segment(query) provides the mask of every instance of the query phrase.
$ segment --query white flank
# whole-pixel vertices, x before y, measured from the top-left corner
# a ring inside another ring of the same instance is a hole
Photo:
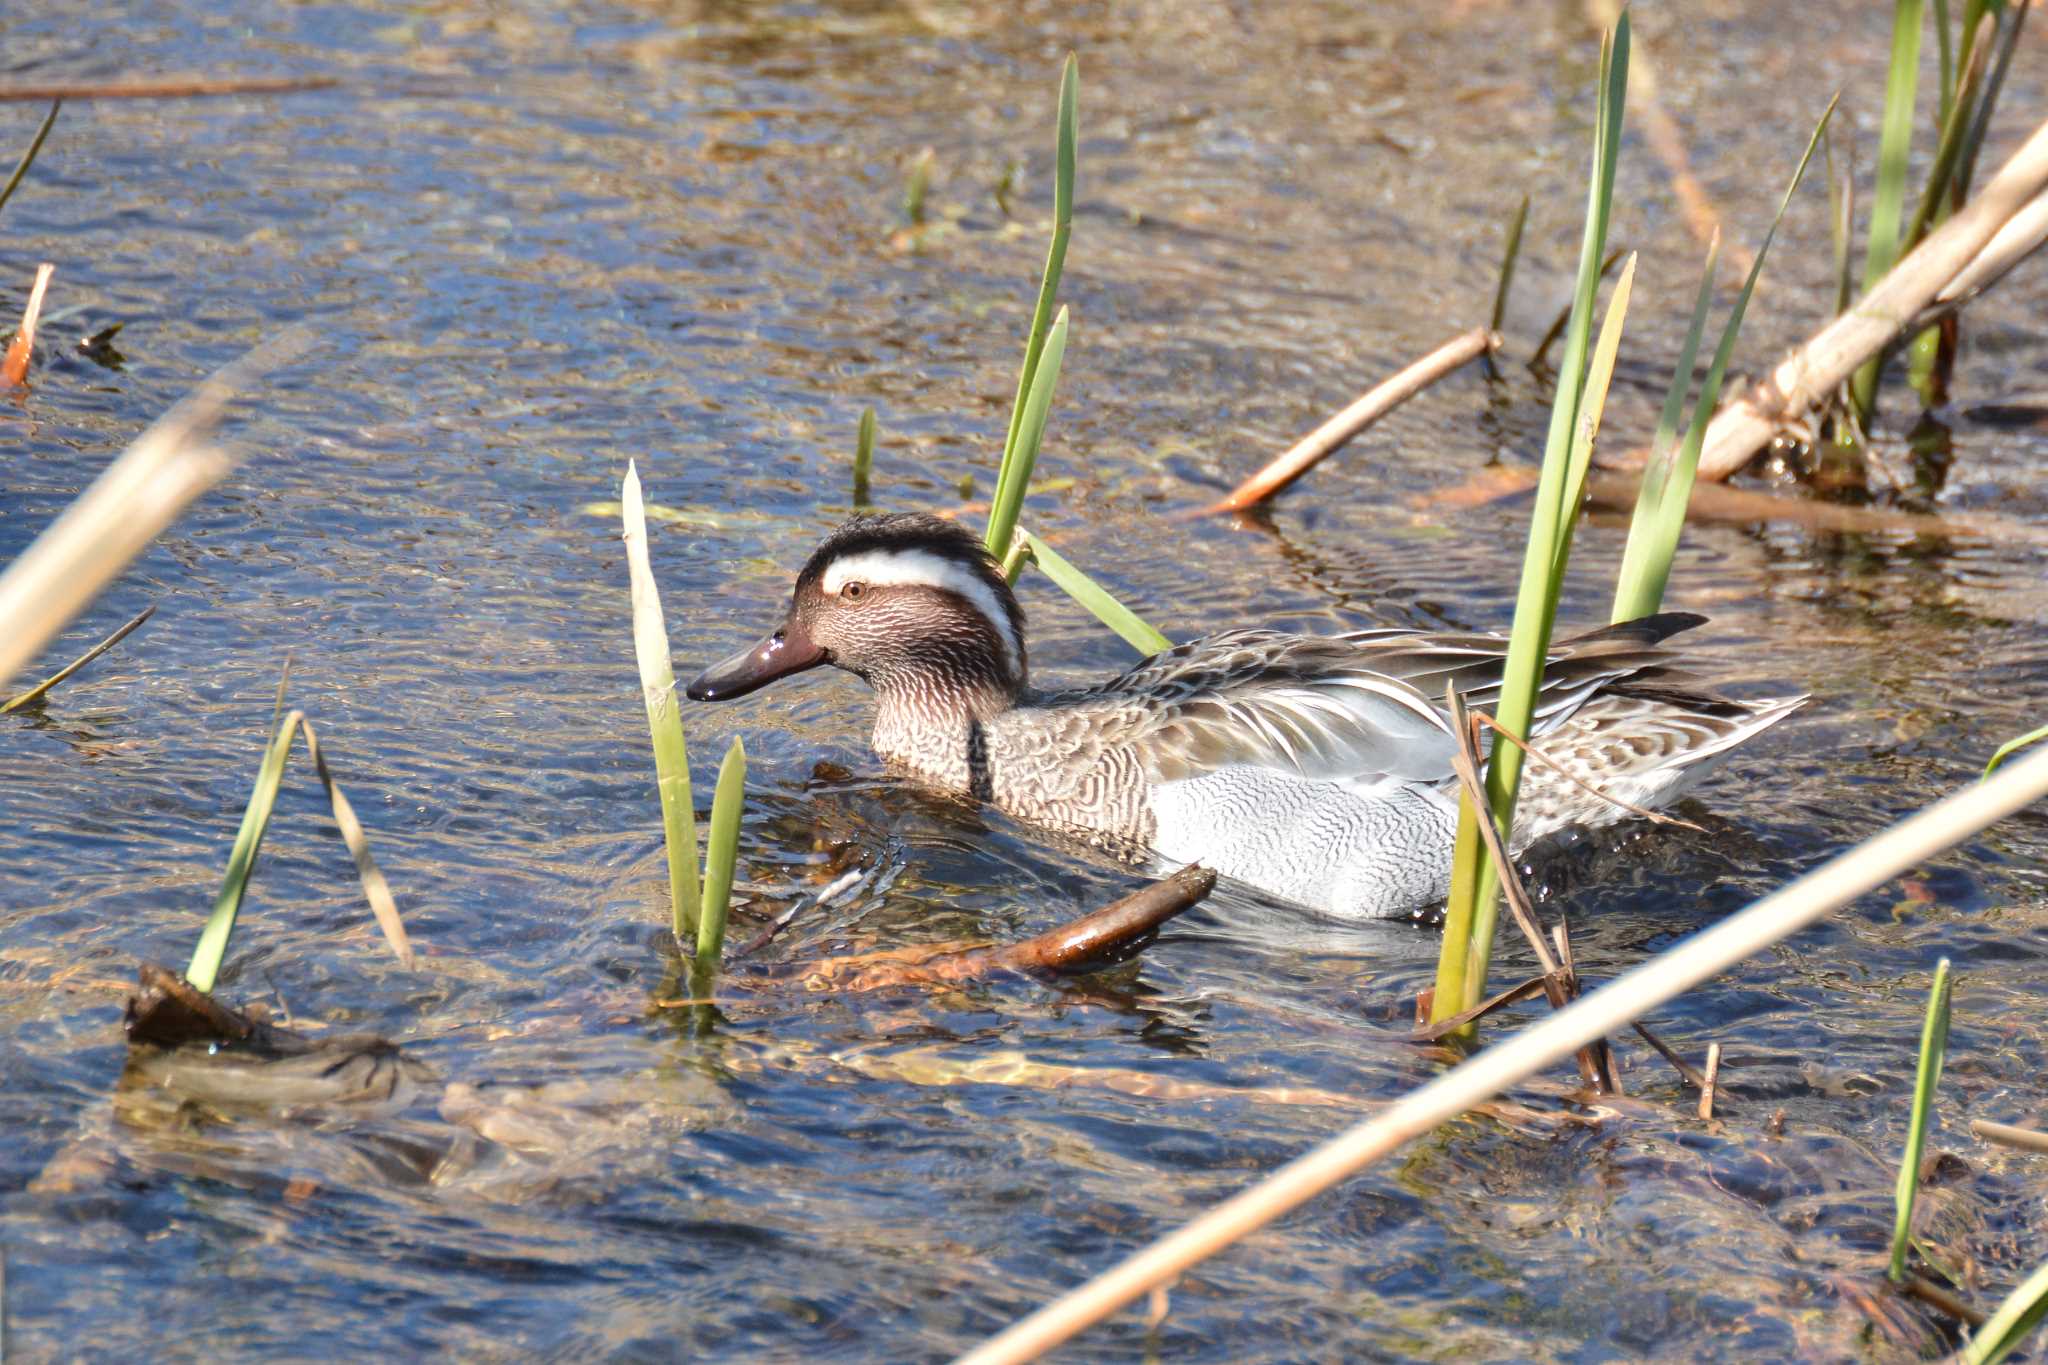
[[[836,596],[847,582],[856,581],[873,586],[922,586],[953,592],[968,601],[988,620],[1003,649],[1012,677],[1021,674],[1021,643],[995,591],[972,571],[950,559],[924,550],[875,550],[836,559],[828,567],[821,584],[824,593]]]

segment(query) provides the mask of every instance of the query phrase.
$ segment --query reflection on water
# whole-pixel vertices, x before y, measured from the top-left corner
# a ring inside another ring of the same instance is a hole
[[[987,493],[1043,238],[1052,86],[1064,50],[1083,55],[1081,200],[1066,280],[1077,325],[1052,429],[1030,524],[1173,635],[1239,624],[1503,626],[1524,505],[1427,502],[1493,461],[1527,462],[1541,446],[1547,381],[1524,363],[1573,254],[1594,42],[1572,8],[1138,4],[1026,14],[991,4],[141,7],[120,17],[23,12],[7,32],[21,79],[216,68],[344,74],[352,88],[282,100],[73,105],[6,217],[5,314],[42,258],[59,263],[35,386],[6,410],[0,558],[9,557],[144,423],[203,372],[294,321],[325,341],[239,419],[245,464],[80,623],[87,638],[156,601],[158,618],[42,710],[0,725],[8,1151],[0,1159],[11,1346],[29,1359],[152,1348],[242,1356],[359,1353],[941,1357],[1438,1071],[1403,1035],[1435,956],[1425,925],[1332,926],[1228,892],[1169,927],[1142,959],[1083,979],[837,996],[791,990],[778,965],[901,942],[1022,936],[1113,898],[1130,880],[1012,822],[878,778],[858,683],[822,674],[690,721],[704,761],[738,727],[755,777],[741,850],[756,896],[734,941],[850,868],[862,879],[732,972],[715,1007],[661,1008],[677,994],[616,529],[599,513],[630,456],[658,503],[715,514],[657,527],[653,546],[682,666],[720,655],[778,611],[790,569],[846,507],[855,417],[878,408],[877,499],[942,509]],[[1891,1353],[1837,1288],[1880,1265],[1926,974],[1942,953],[1957,961],[1956,1029],[1924,1239],[1987,1299],[2048,1253],[2032,1168],[1964,1137],[1963,1120],[2039,1112],[2048,822],[2019,818],[1665,1012],[1661,1032],[1690,1054],[1727,1046],[1721,1118],[1704,1125],[1656,1058],[1624,1043],[1629,1098],[1589,1107],[1549,1082],[1440,1133],[1187,1279],[1154,1338],[1133,1315],[1092,1335],[1087,1354],[1194,1359]],[[1945,789],[2048,709],[2039,548],[1718,525],[1688,535],[1672,604],[1714,617],[1693,639],[1706,673],[1757,694],[1811,688],[1817,702],[1732,762],[1695,811],[1708,832],[1636,830],[1573,849],[1547,873],[1593,977],[1618,972]],[[126,1063],[118,1004],[136,959],[182,960],[214,891],[286,651],[424,953],[411,974],[385,959],[313,791],[287,790],[224,985],[312,1034],[380,1033],[404,1052],[312,1083],[188,1058]],[[1874,102],[1888,17],[1852,6],[1639,16],[1699,172],[1742,234],[1761,222],[1818,66]],[[1504,216],[1525,188],[1536,204],[1507,355],[1405,407],[1282,502],[1268,530],[1165,526],[1159,514],[1228,481],[1486,306]],[[2022,278],[1968,325],[1945,481],[1919,504],[2048,522],[2039,425],[1972,419],[2034,402],[2048,362]],[[1630,142],[1615,237],[1646,254],[1611,423],[1647,428],[1697,264],[1654,156]],[[1831,296],[1823,200],[1795,204],[1742,353],[1754,367],[1803,334]],[[1108,671],[1125,648],[1042,582],[1026,581],[1036,661],[1048,681]],[[1620,531],[1588,524],[1562,622],[1603,620]],[[932,229],[899,236],[902,175],[929,145]],[[2037,64],[2018,61],[2005,101],[2016,129],[2043,107]],[[122,370],[70,346],[118,321]]]

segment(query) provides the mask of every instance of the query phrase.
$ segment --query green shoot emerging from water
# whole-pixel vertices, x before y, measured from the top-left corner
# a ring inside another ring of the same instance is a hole
[[[1695,308],[1652,444],[1652,452],[1643,474],[1618,582],[1611,620],[1618,623],[1651,614],[1659,610],[1683,527],[1707,428],[1718,405],[1724,378],[1748,304],[1780,223],[1830,122],[1836,101],[1831,100],[1815,129],[1781,201],[1724,327],[1682,445],[1676,442],[1677,423],[1703,331],[1719,250],[1718,233],[1710,247]]]
[[[722,947],[729,896],[733,881],[745,775],[744,749],[736,737],[721,766],[713,803],[706,859],[700,884],[697,860],[697,837],[687,753],[659,593],[653,578],[646,534],[646,511],[636,467],[630,462],[622,488],[621,510],[631,589],[634,642],[655,759],[671,894],[672,930],[679,946],[695,945],[699,967],[715,966]]]
[[[852,499],[855,510],[861,510],[870,505],[870,480],[877,429],[877,416],[874,408],[870,407],[863,410],[858,426],[856,450],[854,457]]]
[[[1923,1150],[1933,1099],[1944,1063],[1950,1022],[1951,977],[1949,959],[1942,958],[1936,968],[1923,1026],[1907,1141],[1896,1186],[1896,1217],[1891,1249],[1889,1276],[1896,1283],[1905,1279],[1907,1255]]]
[[[278,795],[292,742],[301,729],[317,774],[328,795],[335,822],[356,863],[359,879],[380,927],[403,966],[413,965],[413,954],[388,885],[370,853],[361,824],[330,773],[311,723],[296,709],[283,717],[270,740],[231,853],[223,885],[186,971],[186,980],[200,992],[212,992]]]
[[[721,763],[709,823],[702,905],[696,940],[697,963],[706,966],[716,964],[721,956],[734,873],[743,804],[746,762],[742,741],[735,737]]]
[[[1054,228],[1024,355],[985,538],[991,553],[1007,555],[1038,451],[1065,341],[1065,310],[1053,317],[1071,226],[1075,181],[1078,61],[1070,54],[1063,69],[1058,114]]]
[[[1592,320],[1611,210],[1629,54],[1629,20],[1625,11],[1603,46],[1587,209],[1573,306],[1562,355],[1496,720],[1512,733],[1528,735],[1578,507],[1565,501],[1583,482],[1583,465],[1574,475],[1574,457],[1590,450],[1591,434],[1581,416],[1597,414],[1605,395],[1591,393],[1588,382]],[[1453,876],[1432,1009],[1432,1019],[1440,1021],[1469,1010],[1483,993],[1498,905],[1497,872],[1487,858],[1469,798],[1462,798]],[[1496,822],[1504,837],[1511,828],[1522,763],[1518,748],[1496,751],[1487,772],[1487,792]]]
[[[630,462],[621,491],[623,534],[629,570],[634,642],[657,773],[657,784],[663,816],[672,913],[672,930],[679,944],[691,943],[697,935],[700,900],[696,856],[697,840],[687,753],[662,608],[650,564],[642,490],[635,465]]]

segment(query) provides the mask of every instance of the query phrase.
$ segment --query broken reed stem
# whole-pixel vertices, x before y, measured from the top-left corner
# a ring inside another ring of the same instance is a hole
[[[1705,1079],[1699,1070],[1690,1065],[1655,1033],[1639,1021],[1635,1021],[1630,1025],[1636,1033],[1666,1060],[1679,1074],[1684,1082],[1702,1091],[1705,1087]]]
[[[0,688],[4,686],[197,496],[226,474],[233,460],[207,440],[235,389],[306,348],[311,333],[296,328],[221,370],[151,426],[0,575]]]
[[[1722,406],[1708,429],[1698,471],[1702,479],[1721,480],[1740,469],[1775,436],[1780,427],[1823,402],[1862,365],[1918,325],[1918,317],[1967,271],[1973,271],[1979,254],[2048,186],[2048,121],[2034,131],[1981,192],[1903,258],[1853,306],[1776,367],[1760,385]]]
[[[0,103],[75,100],[188,98],[251,94],[280,94],[336,88],[343,82],[337,77],[309,77],[301,78],[177,78],[22,85],[0,85]]]
[[[1245,510],[1275,496],[1386,413],[1456,369],[1499,347],[1501,336],[1485,328],[1475,328],[1447,342],[1355,400],[1253,476],[1240,483],[1229,495],[1199,510],[1180,514],[1183,520]]]
[[[1718,1074],[1722,1053],[1722,1046],[1718,1041],[1709,1045],[1697,1112],[1701,1120],[1712,1120],[1717,1091]]]
[[[152,604],[63,668],[34,687],[0,704],[0,714],[6,714],[32,705],[55,687],[105,653],[149,619],[155,613],[156,605]]]
[[[2010,1148],[2048,1155],[2048,1133],[1985,1120],[1972,1120],[1969,1126],[1971,1133],[1981,1140]]]
[[[1497,994],[1466,1011],[1436,1023],[1420,1026],[1408,1035],[1409,1041],[1419,1043],[1434,1043],[1499,1010],[1546,993],[1547,983],[1545,976],[1535,976]]]
[[[1867,840],[1740,911],[1633,968],[1577,1002],[1475,1056],[1294,1160],[961,1356],[960,1365],[1017,1365],[1040,1357],[1141,1296],[1368,1167],[1388,1154],[1535,1073],[1808,926],[1857,897],[2048,794],[2048,749],[2017,759],[1989,780],[1974,783]]]
[[[1974,1328],[1981,1328],[1988,1320],[1988,1316],[1952,1292],[1917,1274],[1909,1273],[1898,1285],[1901,1291]]]
[[[0,362],[0,385],[17,386],[24,384],[33,351],[37,327],[47,287],[56,266],[47,262],[40,265],[18,329]]]

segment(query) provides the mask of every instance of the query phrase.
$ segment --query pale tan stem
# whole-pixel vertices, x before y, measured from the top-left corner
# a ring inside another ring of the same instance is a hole
[[[1440,378],[1500,346],[1500,336],[1484,328],[1475,328],[1454,338],[1361,396],[1219,501],[1182,517],[1191,518],[1241,511],[1265,501],[1293,483],[1375,421]]]
[[[1783,362],[1756,389],[1723,405],[1709,426],[1698,471],[1701,479],[1719,480],[1737,471],[1771,440],[1783,424],[1809,413],[1864,363],[1913,329],[1919,316],[2048,185],[2048,123],[2040,125],[1977,196],[1896,265],[1864,297]]]
[[[2048,794],[2048,749],[2043,749],[1958,792],[1839,856],[1730,918],[1643,963],[1606,986],[1477,1056],[1304,1155],[964,1355],[964,1365],[1031,1361],[1256,1229],[1265,1226],[1403,1145],[1782,939],[1985,827]]]

